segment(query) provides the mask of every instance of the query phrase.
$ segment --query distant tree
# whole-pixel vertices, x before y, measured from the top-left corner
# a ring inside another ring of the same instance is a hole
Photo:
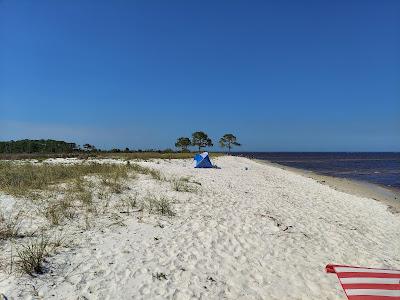
[[[241,144],[237,142],[237,138],[232,134],[225,134],[219,141],[220,146],[223,148],[228,148],[229,153],[231,152],[231,148],[234,146],[241,146]]]
[[[68,146],[74,151],[78,151],[79,149],[79,145],[78,145],[75,143],[68,143]]]
[[[187,152],[188,150],[188,148],[191,144],[191,142],[189,138],[185,137],[181,137],[179,138],[178,138],[175,144],[175,147],[180,148],[182,152]]]
[[[199,131],[198,132],[194,132],[192,135],[192,144],[193,146],[197,146],[199,150],[200,153],[201,149],[201,148],[213,146],[212,140],[210,139],[206,133]]]
[[[130,152],[130,150],[127,146],[125,149],[125,152]]]
[[[92,151],[96,149],[95,146],[92,145],[87,143],[88,144],[84,144],[83,147],[86,151]]]

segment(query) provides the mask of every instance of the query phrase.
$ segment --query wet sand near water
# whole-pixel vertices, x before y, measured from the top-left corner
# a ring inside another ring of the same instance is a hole
[[[304,176],[313,179],[322,184],[329,186],[334,189],[342,192],[366,198],[370,198],[383,203],[387,205],[389,211],[396,214],[400,214],[400,190],[390,188],[371,183],[354,180],[343,178],[324,175],[311,171],[295,168],[264,160],[254,159],[254,161],[273,166],[278,167],[284,170],[288,170]]]

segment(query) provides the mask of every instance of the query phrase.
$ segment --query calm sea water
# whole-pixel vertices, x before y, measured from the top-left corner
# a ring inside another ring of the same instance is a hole
[[[236,153],[236,155],[241,155],[258,159],[266,160],[288,166],[316,172],[321,174],[339,177],[354,179],[382,185],[394,188],[400,189],[400,153],[364,153],[346,153],[342,152],[328,153],[320,153],[268,152],[246,152],[244,153]]]

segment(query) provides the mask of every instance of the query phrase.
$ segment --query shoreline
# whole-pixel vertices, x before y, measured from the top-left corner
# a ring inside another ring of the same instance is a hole
[[[259,163],[277,167],[281,169],[291,171],[305,177],[311,178],[324,185],[326,185],[336,190],[349,194],[365,198],[369,198],[383,203],[387,206],[389,211],[394,214],[400,214],[400,191],[381,186],[377,184],[345,178],[330,176],[317,173],[316,172],[287,166],[266,160],[256,159],[251,159]]]

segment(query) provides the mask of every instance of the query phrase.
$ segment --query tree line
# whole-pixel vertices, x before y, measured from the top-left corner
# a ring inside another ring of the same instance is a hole
[[[44,140],[45,139],[39,140],[35,140],[23,139],[25,140],[11,141],[4,141],[0,142],[0,153],[69,153],[74,151],[78,149],[78,147],[75,143],[71,143],[63,141],[51,140],[52,139]]]
[[[212,147],[213,143],[206,133],[201,131],[196,132],[192,133],[192,138],[184,137],[179,137],[175,144],[176,147],[181,149],[182,152],[190,152],[189,147],[191,146],[198,147],[198,151],[200,152],[202,148],[208,147]],[[235,146],[241,146],[241,144],[237,142],[237,138],[233,134],[229,133],[224,135],[219,139],[219,145],[223,148],[227,148],[230,153],[231,149]]]
[[[107,151],[103,151],[88,143],[80,146],[75,143],[48,139],[33,140],[27,139],[22,140],[13,141],[0,141],[0,153],[8,154],[19,153],[40,153],[47,154],[56,153],[54,154],[77,152],[161,152],[175,152],[171,149],[162,150],[147,149],[149,150],[130,150],[128,147],[123,150],[118,149],[114,149]],[[213,143],[206,133],[201,131],[193,132],[191,139],[187,137],[179,137],[174,145],[183,152],[189,152],[189,147],[192,146],[197,147],[199,152],[203,148],[208,147],[212,147]],[[233,146],[240,146],[236,137],[232,134],[225,134],[219,141],[219,145],[223,148],[227,148],[230,153]]]

